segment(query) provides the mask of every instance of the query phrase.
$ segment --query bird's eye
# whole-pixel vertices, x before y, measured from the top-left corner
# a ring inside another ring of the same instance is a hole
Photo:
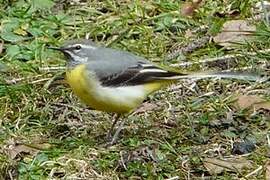
[[[81,46],[80,45],[76,45],[75,48],[76,50],[80,50],[81,48]]]

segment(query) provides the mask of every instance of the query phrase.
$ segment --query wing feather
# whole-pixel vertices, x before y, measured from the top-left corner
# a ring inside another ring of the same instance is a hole
[[[144,62],[138,62],[138,64],[130,67],[119,73],[109,76],[101,78],[100,80],[104,86],[117,86],[115,87],[123,86],[127,86],[138,85],[146,83],[154,82],[154,81],[181,75],[180,73],[167,71],[151,64],[148,64]]]

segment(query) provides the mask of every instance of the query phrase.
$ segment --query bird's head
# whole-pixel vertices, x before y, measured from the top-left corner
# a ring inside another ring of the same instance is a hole
[[[66,42],[64,45],[58,48],[59,47],[48,47],[51,49],[57,50],[62,52],[64,54],[71,64],[81,64],[87,62],[91,56],[91,54],[93,54],[98,47],[95,43],[90,40],[82,39],[84,40],[75,40]]]

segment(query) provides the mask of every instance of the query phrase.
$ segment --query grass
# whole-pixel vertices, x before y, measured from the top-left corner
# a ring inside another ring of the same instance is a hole
[[[258,90],[265,90],[264,98],[269,100],[269,83],[258,83],[228,80],[215,80],[185,81],[151,95],[147,102],[155,106],[129,117],[119,142],[110,148],[104,148],[104,138],[111,124],[111,114],[90,110],[75,97],[65,83],[52,81],[64,71],[60,69],[47,71],[43,67],[65,66],[64,57],[46,48],[48,45],[55,46],[61,45],[65,40],[88,37],[94,41],[113,48],[127,50],[160,64],[178,63],[180,59],[165,60],[169,52],[177,46],[183,47],[204,36],[205,32],[197,31],[191,39],[184,35],[188,29],[198,29],[204,25],[209,26],[208,33],[212,36],[219,32],[223,22],[234,18],[229,15],[228,7],[238,11],[237,18],[243,19],[253,17],[251,9],[257,1],[205,1],[192,18],[181,16],[179,10],[184,2],[164,0],[158,1],[79,1],[64,1],[34,0],[30,1],[18,0],[13,1],[1,0],[0,15],[1,20],[0,33],[4,48],[0,56],[0,142],[1,146],[0,163],[0,179],[77,179],[165,179],[173,177],[180,179],[203,179],[203,176],[215,179],[229,179],[245,177],[249,173],[264,165],[269,158],[269,145],[267,139],[269,135],[269,109],[256,114],[233,107],[238,94],[254,93],[259,94]],[[262,21],[256,21],[257,31],[253,41],[246,45],[240,45],[235,49],[227,50],[210,41],[199,48],[182,56],[183,61],[195,62],[201,59],[222,56],[228,54],[240,53],[245,55],[237,60],[235,67],[251,66],[255,68],[269,60],[269,54],[259,52],[255,57],[246,53],[269,48],[269,27]],[[232,142],[247,140],[256,141],[256,150],[244,157],[252,162],[252,167],[240,172],[226,172],[212,176],[203,165],[205,157],[231,157]],[[263,179],[265,173],[264,169],[248,178]],[[187,67],[192,70],[209,69],[207,65]],[[214,15],[218,12],[224,12],[225,16]],[[222,65],[217,63],[216,69]]]

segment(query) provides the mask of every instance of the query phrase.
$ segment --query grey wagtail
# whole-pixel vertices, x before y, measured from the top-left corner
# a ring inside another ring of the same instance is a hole
[[[180,79],[191,78],[198,78],[217,77],[255,80],[257,78],[246,74],[242,74],[231,72],[221,72],[189,73],[184,73],[173,70],[168,70],[151,63],[142,57],[140,57],[128,52],[104,47],[102,47],[89,40],[75,40],[68,42],[60,48],[50,48],[63,52],[68,61],[66,75],[67,80],[73,91],[79,98],[93,109],[108,112],[113,112],[119,115],[127,114],[136,108],[146,99],[149,94],[173,83]],[[114,143],[122,127],[123,123],[122,122],[114,135],[111,143]],[[118,118],[114,122],[111,129],[112,130]]]

